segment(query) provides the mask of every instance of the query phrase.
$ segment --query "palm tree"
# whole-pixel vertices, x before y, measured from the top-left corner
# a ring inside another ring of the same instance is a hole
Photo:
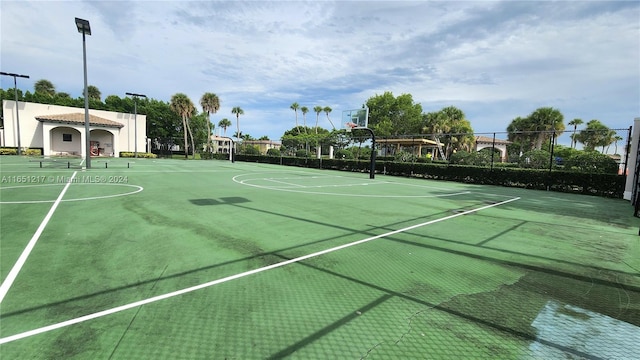
[[[617,154],[617,149],[618,147],[617,142],[624,139],[619,135],[615,135],[613,138],[614,142],[614,146],[615,150],[614,149],[614,154]]]
[[[542,148],[542,143],[552,135],[550,134],[559,132],[560,134],[564,131],[565,127],[563,123],[563,115],[559,110],[551,107],[541,107],[532,112],[527,118],[530,126],[530,128],[526,130],[538,132],[534,149],[539,150]]]
[[[195,110],[195,106],[186,94],[181,93],[177,93],[172,96],[170,104],[170,108],[182,118],[183,129],[184,137],[185,155],[185,159],[188,159],[188,151],[189,145],[187,135],[187,130],[191,136],[192,146],[193,148],[193,137],[191,133],[189,123],[189,119]],[[195,157],[195,148],[194,150],[194,159]]]
[[[95,86],[94,85],[90,85],[87,87],[88,97],[89,99],[98,100],[96,101],[101,101],[101,93],[99,89]]]
[[[295,114],[295,125],[298,130],[298,133],[300,133],[300,129],[298,128],[297,115],[297,111],[299,107],[299,104],[296,102],[294,102],[290,107],[290,109],[294,110]]]
[[[305,128],[306,130],[306,115],[309,111],[309,108],[305,106],[302,106],[300,109],[303,115],[303,125]]]
[[[241,134],[239,126],[239,116],[244,114],[244,110],[239,107],[233,107],[231,113],[236,115],[237,121],[237,134],[238,140],[241,136]]]
[[[226,118],[223,118],[223,119],[219,121],[218,126],[224,130],[224,136],[226,136],[226,129],[232,125],[231,121]]]
[[[42,79],[37,81],[34,85],[34,89],[35,93],[41,93],[52,97],[54,96],[56,92],[55,87],[51,81],[44,79]]]
[[[220,106],[220,102],[218,96],[213,93],[207,92],[202,95],[200,100],[200,104],[205,112],[207,113],[207,151],[211,153],[211,130],[210,113],[213,112],[214,114],[219,110]]]
[[[576,118],[572,120],[567,124],[574,127],[573,133],[571,137],[572,141],[571,146],[573,149],[577,145],[576,136],[577,126],[583,124],[583,120],[578,118]]]
[[[616,133],[598,120],[594,119],[586,123],[586,128],[576,135],[576,141],[581,142],[585,150],[593,151],[596,147],[603,146],[603,152],[605,146],[613,142],[613,136]]]
[[[318,131],[318,122],[320,113],[323,111],[323,107],[319,106],[315,106],[313,109],[316,114],[315,132],[317,135]]]
[[[326,114],[327,118],[331,125],[334,130],[335,130],[335,126],[334,125],[330,119],[328,114],[332,112],[332,108],[328,106],[325,106],[323,109],[323,110]]]

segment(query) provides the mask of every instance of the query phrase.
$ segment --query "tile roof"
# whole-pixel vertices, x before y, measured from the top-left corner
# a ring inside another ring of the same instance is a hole
[[[71,113],[69,114],[47,115],[35,116],[36,120],[43,122],[65,123],[68,124],[84,124],[85,120],[85,115],[82,113]],[[124,124],[89,114],[89,121],[90,125],[108,127],[115,127],[120,128],[124,127]]]
[[[493,139],[492,137],[480,136],[476,136],[476,143],[493,143]],[[511,142],[507,140],[497,139],[496,137],[495,142],[495,144],[511,144]]]

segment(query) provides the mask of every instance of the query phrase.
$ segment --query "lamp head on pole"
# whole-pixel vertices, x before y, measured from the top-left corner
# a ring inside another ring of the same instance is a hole
[[[90,24],[88,20],[81,19],[76,17],[75,20],[76,25],[79,33],[82,33],[87,35],[91,35],[91,31]]]
[[[13,73],[1,72],[0,71],[0,75],[2,75],[11,76],[15,78],[15,77],[26,78],[28,79],[30,77],[27,75],[22,75]]]
[[[134,93],[126,92],[126,96],[127,95],[135,97],[142,97],[147,98],[147,96],[143,94],[138,94]]]

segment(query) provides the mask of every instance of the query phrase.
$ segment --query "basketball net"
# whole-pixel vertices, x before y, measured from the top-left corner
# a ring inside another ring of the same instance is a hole
[[[355,124],[357,123],[350,122],[346,122],[345,125],[345,130],[348,132],[350,132],[359,125]]]

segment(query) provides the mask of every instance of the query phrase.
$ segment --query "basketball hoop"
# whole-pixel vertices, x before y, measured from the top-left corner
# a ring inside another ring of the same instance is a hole
[[[345,130],[348,132],[350,132],[355,128],[359,126],[355,123],[351,122],[346,122],[345,125]]]

